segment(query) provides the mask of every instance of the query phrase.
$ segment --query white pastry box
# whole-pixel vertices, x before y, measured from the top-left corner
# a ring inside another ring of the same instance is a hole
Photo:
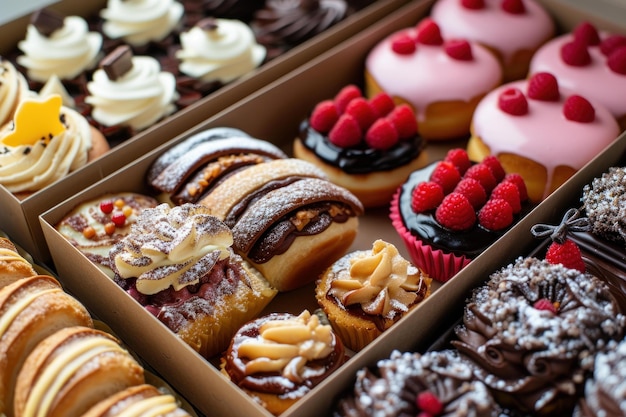
[[[229,84],[162,121],[134,136],[120,145],[116,146],[106,155],[91,163],[44,190],[36,193],[21,201],[0,185],[0,201],[4,214],[0,218],[0,229],[5,230],[10,237],[30,252],[37,261],[48,262],[50,258],[37,217],[41,213],[110,173],[130,163],[147,152],[265,86],[276,79],[306,63],[318,55],[373,24],[409,0],[382,0],[373,3],[336,24],[323,33],[281,55],[249,74]],[[29,14],[0,26],[0,55],[7,56],[14,50],[18,42],[23,39],[30,18]],[[54,3],[48,7],[67,15],[94,16],[107,5],[105,0],[84,1],[76,0],[63,0],[58,2],[41,2],[41,4]]]
[[[154,149],[143,142],[144,156],[73,195],[43,213],[39,219],[58,275],[66,287],[114,330],[121,338],[203,414],[214,416],[240,415],[253,416],[272,416],[262,407],[253,401],[221,374],[214,364],[202,358],[177,338],[67,242],[54,228],[64,215],[80,203],[109,192],[131,191],[146,192],[145,175],[151,163],[165,150],[198,132],[215,127],[232,127],[240,129],[255,137],[273,142],[289,151],[300,122],[318,101],[331,97],[345,84],[362,82],[363,63],[368,51],[380,40],[396,30],[413,25],[428,13],[432,1],[416,1],[402,7],[361,32],[245,98]],[[300,417],[328,415],[337,397],[352,384],[357,370],[388,356],[393,349],[419,351],[427,348],[459,317],[466,297],[471,289],[485,280],[489,274],[534,244],[529,231],[533,224],[548,222],[562,215],[563,206],[568,205],[590,178],[622,158],[626,150],[626,135],[622,135],[617,141],[514,227],[503,237],[444,286],[436,285],[433,294],[410,313],[366,348],[356,354],[334,374],[282,415]],[[368,211],[361,221],[357,238],[351,249],[369,249],[374,239],[381,238],[395,244],[406,257],[406,252],[392,227],[386,208]],[[267,308],[265,312],[288,311],[298,313],[304,308],[316,309],[313,286],[309,285],[289,293],[280,294]],[[545,1],[564,28],[571,27],[581,12],[564,2]],[[466,146],[463,140],[429,145],[428,155],[431,160],[440,159],[449,148]],[[593,17],[593,21],[601,27],[611,26],[603,19]]]

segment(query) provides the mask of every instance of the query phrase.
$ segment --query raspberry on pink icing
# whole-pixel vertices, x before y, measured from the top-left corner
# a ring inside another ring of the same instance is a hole
[[[481,139],[494,155],[505,153],[513,153],[535,161],[545,166],[548,174],[547,186],[544,197],[549,193],[548,187],[552,180],[551,176],[557,166],[566,166],[578,170],[618,137],[620,131],[617,122],[608,109],[597,102],[589,100],[594,108],[596,116],[592,122],[584,123],[568,120],[563,113],[565,101],[575,93],[564,87],[560,87],[560,99],[556,101],[546,101],[527,98],[528,80],[508,83],[495,89],[485,96],[478,105],[474,113],[472,124],[473,134]],[[515,87],[525,94],[528,102],[528,113],[523,115],[511,115],[502,110],[498,104],[502,92]]]
[[[596,45],[588,45],[587,50],[590,56],[590,62],[583,66],[575,66],[569,65],[562,59],[561,50],[565,44],[573,42],[575,37],[572,32],[553,39],[541,47],[532,58],[530,65],[530,75],[540,72],[550,72],[556,76],[561,87],[572,90],[585,97],[596,101],[605,105],[616,118],[620,118],[626,116],[626,75],[611,70],[607,64],[607,56],[602,53],[600,44]],[[611,35],[607,32],[599,31],[601,40],[606,39]]]
[[[435,102],[460,100],[466,102],[492,89],[503,76],[499,63],[487,49],[470,41],[472,60],[455,59],[446,52],[446,43],[439,45],[430,45],[418,43],[413,53],[398,53],[394,51],[393,42],[400,36],[406,35],[412,39],[417,39],[417,27],[410,27],[394,33],[377,44],[368,54],[365,66],[367,71],[383,90],[391,96],[401,97],[413,106],[419,122],[425,118],[425,111],[428,105]]]
[[[505,11],[501,4],[503,0],[484,0],[484,8],[472,9],[463,6],[461,0],[439,0],[432,6],[431,17],[439,24],[443,37],[460,37],[469,39],[492,47],[500,52],[505,63],[509,62],[515,52],[521,50],[533,50],[551,36],[554,31],[554,22],[545,9],[533,0],[524,0],[523,4],[525,9],[524,13],[516,14]]]

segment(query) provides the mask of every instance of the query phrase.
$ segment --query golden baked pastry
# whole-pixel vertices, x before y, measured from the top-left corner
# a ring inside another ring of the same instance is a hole
[[[1,288],[21,278],[33,276],[37,274],[30,262],[25,259],[18,251],[14,244],[7,238],[0,237],[0,288]]]

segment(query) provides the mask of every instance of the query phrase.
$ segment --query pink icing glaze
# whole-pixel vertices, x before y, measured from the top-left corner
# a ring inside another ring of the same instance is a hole
[[[539,49],[533,57],[530,66],[530,75],[539,72],[549,72],[556,76],[560,86],[576,91],[587,98],[595,100],[607,107],[616,118],[626,115],[626,75],[619,74],[611,70],[607,65],[607,57],[601,53],[599,46],[589,46],[588,51],[591,57],[591,63],[585,66],[577,67],[566,64],[561,58],[560,50],[563,45],[573,40],[574,36],[570,33],[551,40]],[[602,40],[610,35],[604,32],[599,32]]]
[[[486,95],[476,108],[472,122],[474,135],[480,137],[495,156],[504,153],[513,153],[533,160],[545,166],[548,173],[548,185],[552,180],[551,176],[557,166],[568,166],[577,170],[588,162],[618,137],[620,131],[616,121],[607,108],[590,99],[595,111],[595,120],[590,123],[581,123],[568,120],[563,114],[563,106],[566,98],[573,94],[571,90],[559,87],[561,99],[557,102],[532,100],[526,94],[528,83],[524,80],[509,83],[499,87]],[[498,106],[498,97],[502,91],[512,87],[520,89],[527,97],[529,112],[522,116],[513,116],[502,111]],[[544,197],[549,193],[547,187]]]
[[[534,50],[553,35],[555,28],[552,18],[542,6],[532,0],[525,0],[524,5],[526,10],[525,14],[512,14],[504,11],[501,6],[502,0],[484,0],[486,6],[482,9],[472,10],[463,7],[460,0],[438,0],[434,5],[431,11],[431,16],[438,24],[444,37],[460,37],[472,40],[489,46],[499,51],[502,55],[505,64],[510,60],[516,51],[523,50]]]
[[[380,42],[371,50],[366,59],[365,68],[383,90],[392,96],[401,97],[412,105],[419,121],[424,120],[426,107],[433,102],[461,100],[466,102],[477,96],[485,93],[493,88],[502,76],[500,64],[487,49],[475,43],[470,43],[474,59],[468,61],[456,60],[447,55],[442,45],[433,45],[417,44],[416,52],[406,55],[395,53],[392,49],[392,39],[399,34],[405,34],[413,38],[417,37],[415,27],[401,30],[389,36]]]

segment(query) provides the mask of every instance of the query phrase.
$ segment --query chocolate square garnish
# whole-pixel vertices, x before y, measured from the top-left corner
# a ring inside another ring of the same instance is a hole
[[[64,26],[64,16],[50,9],[41,9],[33,13],[31,17],[31,22],[34,26],[43,36],[48,37],[57,30]]]
[[[133,68],[132,62],[133,54],[131,48],[127,45],[120,45],[100,61],[100,66],[105,72],[110,80],[114,81],[121,77]]]

